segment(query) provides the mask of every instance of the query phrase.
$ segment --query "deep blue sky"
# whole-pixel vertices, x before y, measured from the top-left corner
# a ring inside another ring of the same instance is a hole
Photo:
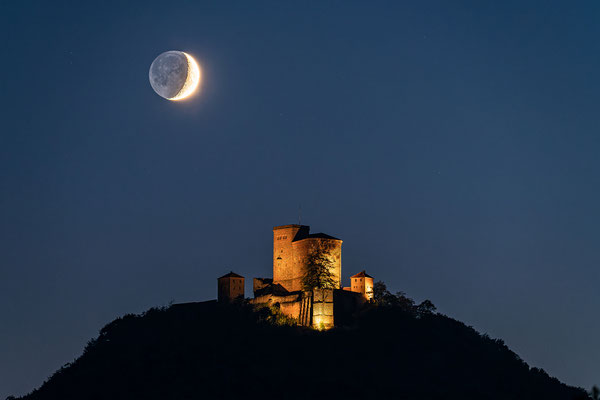
[[[80,355],[86,342],[116,316],[174,302],[206,300],[216,297],[216,277],[232,269],[248,278],[271,275],[272,226],[296,222],[300,203],[306,225],[343,239],[343,280],[362,269],[420,301],[429,297],[441,311],[504,341],[525,360],[568,383],[588,388],[600,380],[600,234],[600,147],[598,107],[600,103],[600,3],[552,1],[274,2],[139,2],[30,2],[13,0],[0,3],[0,398],[30,391],[62,365]],[[184,50],[199,60],[204,76],[200,95],[187,102],[173,103],[156,96],[148,83],[148,69],[155,56],[166,50]]]

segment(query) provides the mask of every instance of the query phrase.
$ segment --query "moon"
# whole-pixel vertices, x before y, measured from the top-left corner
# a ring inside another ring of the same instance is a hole
[[[149,72],[149,77],[150,83],[154,91],[160,96],[168,100],[177,101],[186,99],[195,92],[199,85],[201,77],[200,69],[196,61],[188,54],[182,51],[168,51],[159,55],[151,64]]]

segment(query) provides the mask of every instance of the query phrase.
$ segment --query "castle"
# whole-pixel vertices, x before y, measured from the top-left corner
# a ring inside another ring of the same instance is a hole
[[[309,226],[293,224],[273,227],[273,278],[253,278],[253,297],[249,303],[278,306],[282,313],[297,320],[302,325],[325,329],[341,324],[350,318],[351,314],[373,297],[373,278],[363,271],[350,278],[350,287],[341,287],[341,260],[342,240],[323,233],[311,234]],[[334,284],[327,288],[315,288],[307,291],[303,284],[309,258],[319,250],[327,259],[330,274]],[[218,278],[218,301],[229,301],[244,297],[245,278],[230,271],[230,273]]]

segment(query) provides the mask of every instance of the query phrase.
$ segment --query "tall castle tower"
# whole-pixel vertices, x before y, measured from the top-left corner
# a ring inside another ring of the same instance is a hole
[[[332,258],[334,265],[332,273],[337,283],[336,286],[340,288],[341,276],[341,252],[342,240],[333,237],[322,233],[310,234],[310,227],[302,225],[285,225],[273,227],[273,284],[279,284],[290,292],[302,290],[302,278],[305,273],[305,269],[306,259],[312,249],[320,245],[326,245]]]

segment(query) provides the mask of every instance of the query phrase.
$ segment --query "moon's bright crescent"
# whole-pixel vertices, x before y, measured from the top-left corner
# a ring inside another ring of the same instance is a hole
[[[179,92],[173,97],[169,98],[169,100],[177,101],[182,100],[190,96],[197,88],[200,83],[201,75],[200,69],[195,59],[188,54],[184,52],[182,52],[186,57],[188,64],[188,73],[184,84]]]

